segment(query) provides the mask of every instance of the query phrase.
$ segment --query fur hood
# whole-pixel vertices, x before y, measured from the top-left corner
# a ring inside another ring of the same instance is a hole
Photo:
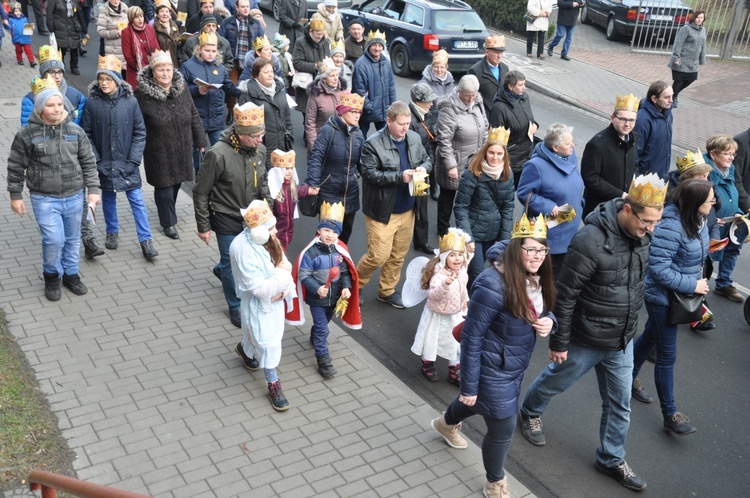
[[[316,97],[323,93],[332,93],[328,89],[323,87],[321,78],[317,77],[313,82],[308,85],[307,90],[309,97]],[[343,91],[348,90],[348,85],[342,76],[339,76],[339,88],[332,91]]]
[[[88,85],[88,98],[104,98],[104,95],[99,86],[97,80],[95,80]],[[119,86],[117,98],[123,95],[126,97],[133,96],[133,89],[130,84],[123,80]]]
[[[164,103],[171,94],[173,97],[186,91],[186,86],[183,78],[180,72],[176,70],[173,71],[172,85],[169,91],[162,88],[156,83],[151,66],[148,66],[139,72],[137,79],[138,83],[137,91],[138,91],[151,98]]]

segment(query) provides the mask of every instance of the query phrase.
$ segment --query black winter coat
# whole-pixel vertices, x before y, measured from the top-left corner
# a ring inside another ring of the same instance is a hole
[[[468,162],[460,180],[454,203],[454,212],[457,226],[471,236],[473,241],[486,242],[494,242],[510,239],[513,224],[514,196],[515,192],[514,179],[512,173],[506,181],[495,180],[483,173],[478,177],[468,169]]]
[[[304,29],[300,22],[301,19],[310,18],[307,14],[307,0],[277,0],[279,25],[279,34],[286,35],[290,42],[290,51],[294,50],[297,40],[304,36]]]
[[[489,126],[494,127],[502,126],[510,129],[510,135],[507,147],[511,168],[515,172],[521,171],[525,162],[529,160],[533,151],[534,145],[528,136],[530,122],[538,125],[534,118],[529,96],[526,92],[518,100],[509,98],[502,86],[494,98],[489,116]]]
[[[638,238],[626,233],[619,224],[617,216],[623,205],[623,199],[613,199],[601,205],[589,215],[583,228],[574,237],[569,247],[557,280],[557,302],[554,310],[559,326],[557,333],[550,335],[550,350],[562,352],[567,351],[570,340],[585,346],[609,350],[624,350],[636,333],[638,326],[638,315],[644,300],[644,281],[647,271],[651,235]]]
[[[47,0],[46,7],[46,21],[48,30],[55,35],[58,47],[68,49],[79,48],[82,34],[85,27],[85,21],[82,10],[79,7],[77,2],[73,0],[73,17],[67,17],[67,6],[65,0]]]
[[[332,116],[321,129],[308,159],[307,179],[306,183],[311,187],[320,187],[318,197],[330,203],[343,202],[346,213],[356,212],[360,209],[359,188],[357,173],[357,166],[359,162],[361,150],[365,140],[362,132],[358,127],[351,130],[339,116]]]
[[[578,18],[580,7],[573,7],[573,3],[577,0],[557,0],[558,10],[558,14],[557,21],[558,25],[568,27],[575,26]]]
[[[502,83],[510,68],[504,63],[501,62],[499,66],[500,70],[499,79],[495,78],[490,69],[485,57],[475,64],[468,70],[467,74],[472,74],[477,77],[480,85],[479,92],[482,96],[485,108],[487,114],[489,115],[496,95],[499,89],[502,88]]]
[[[146,142],[146,129],[137,100],[133,96],[133,89],[128,83],[122,82],[115,95],[111,98],[100,90],[98,84],[95,80],[89,87],[89,96],[83,114],[81,125],[90,140],[97,165],[102,190],[111,191],[127,191],[142,187],[140,167]]]
[[[734,137],[738,146],[733,164],[735,167],[735,185],[738,189],[740,209],[746,212],[750,209],[750,128]]]
[[[629,188],[635,172],[636,152],[636,137],[634,132],[630,133],[627,141],[622,141],[611,123],[607,128],[601,131],[588,142],[584,151],[581,162],[581,174],[585,185],[584,196],[585,207],[582,219],[585,220],[586,216],[594,210],[598,204],[616,198],[622,197],[623,192],[627,192]]]
[[[321,61],[329,55],[330,49],[330,43],[328,39],[324,37],[319,42],[315,42],[309,35],[309,25],[304,32],[304,36],[298,38],[294,46],[292,54],[293,58],[293,66],[295,71],[309,73],[314,77],[317,76],[318,71],[315,66],[316,63]],[[300,88],[296,90],[295,94],[297,103],[297,109],[304,113],[306,110],[308,97],[306,91]]]
[[[201,124],[199,115],[182,77],[179,71],[174,71],[172,85],[169,91],[165,90],[158,86],[153,77],[152,69],[149,65],[138,74],[138,86],[134,92],[142,113],[147,132],[146,145],[144,152],[144,164],[147,181],[150,185],[159,188],[178,185],[186,181],[192,181],[194,176],[193,161],[193,148],[204,148],[208,146],[204,130]]]
[[[249,101],[264,108],[265,132],[263,140],[266,150],[266,166],[271,167],[270,156],[275,149],[286,151],[293,149],[293,132],[290,109],[287,101],[285,88],[282,81],[276,78],[276,88],[273,99],[260,89],[259,84],[256,79],[252,78],[241,84],[241,89],[247,88],[247,93],[242,93],[239,98],[240,106]]]

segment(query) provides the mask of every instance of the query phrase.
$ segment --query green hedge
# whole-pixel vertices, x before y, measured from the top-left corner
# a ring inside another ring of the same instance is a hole
[[[522,17],[526,11],[527,0],[472,0],[469,2],[479,14],[487,26],[505,30],[510,30],[517,33],[524,33],[526,24]]]

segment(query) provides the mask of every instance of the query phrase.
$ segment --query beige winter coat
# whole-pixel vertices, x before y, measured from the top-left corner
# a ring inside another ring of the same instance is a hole
[[[124,2],[120,2],[120,14],[114,13],[107,2],[100,6],[97,22],[97,33],[104,41],[104,49],[105,55],[115,55],[122,63],[124,68],[126,64],[123,54],[120,33],[118,30],[118,23],[124,23],[126,27],[128,23],[127,13],[128,7]]]
[[[334,14],[330,15],[326,10],[323,2],[318,3],[317,12],[313,14],[312,19],[321,19],[325,22],[327,37],[330,41],[344,40],[344,33],[342,19],[340,14],[337,8]]]

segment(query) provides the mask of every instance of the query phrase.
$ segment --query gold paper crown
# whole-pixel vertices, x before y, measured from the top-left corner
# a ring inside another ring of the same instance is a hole
[[[456,228],[449,228],[447,233],[444,236],[439,238],[439,251],[441,254],[448,251],[452,251],[465,252],[468,240],[468,236],[463,230]]]
[[[371,29],[367,36],[367,41],[375,39],[380,39],[384,41],[385,42],[386,41],[386,37],[385,33],[378,30],[377,29],[374,33]]]
[[[318,70],[320,75],[322,75],[330,71],[338,71],[339,69],[334,62],[330,57],[326,57],[320,61],[320,66]]]
[[[443,64],[447,65],[448,63],[449,56],[446,50],[440,49],[442,50],[438,50],[433,53],[433,59],[432,64],[440,63]]]
[[[202,32],[199,37],[199,44],[201,47],[207,45],[213,45],[218,46],[218,36],[214,33],[210,33]]]
[[[169,52],[159,50],[155,50],[149,58],[149,63],[152,68],[162,64],[167,64],[172,65],[172,60],[171,56]]]
[[[171,7],[171,4],[169,0],[156,0],[154,8],[159,8],[157,7],[164,6]]]
[[[296,155],[295,151],[291,150],[287,152],[285,152],[279,149],[273,150],[270,157],[272,166],[277,167],[288,168],[290,169],[295,167]]]
[[[676,163],[679,173],[683,173],[683,172],[688,170],[695,166],[702,164],[705,164],[704,158],[699,149],[698,149],[697,153],[693,153],[692,151],[688,150],[685,157],[676,159]]]
[[[121,73],[122,67],[122,63],[116,56],[112,55],[108,55],[104,56],[99,56],[97,70],[106,70],[111,71],[117,73]]]
[[[635,96],[632,93],[628,95],[623,97],[619,96],[616,97],[616,105],[614,111],[615,112],[622,110],[628,111],[637,112],[639,108],[639,98]]]
[[[310,21],[309,26],[310,31],[326,31],[325,22],[323,19],[320,19],[315,18]]]
[[[362,111],[364,104],[364,98],[359,95],[359,94],[347,92],[341,92],[340,105],[352,108],[352,109]]]
[[[236,126],[247,127],[256,127],[264,125],[264,107],[255,105],[253,102],[248,102],[240,106],[236,104],[233,110],[233,114]]]
[[[500,49],[505,50],[505,37],[502,35],[493,35],[485,39],[485,49]]]
[[[262,225],[275,218],[272,211],[265,199],[261,200],[255,200],[249,205],[247,209],[241,209],[240,211],[243,218],[249,227],[252,229]]]
[[[38,61],[40,65],[51,60],[63,61],[61,50],[55,51],[50,45],[44,45],[39,48],[38,53]]]
[[[645,207],[659,208],[663,207],[668,187],[667,183],[654,173],[639,176],[633,179],[627,196],[631,201],[640,206]]]
[[[46,78],[43,78],[39,76],[35,76],[31,81],[30,86],[32,92],[34,96],[38,95],[42,91],[49,89],[53,89],[57,90],[58,87],[51,75],[48,74]]]
[[[511,239],[522,238],[530,238],[547,239],[547,225],[543,215],[539,214],[536,219],[529,220],[525,212],[519,221],[515,223],[512,233]]]
[[[510,134],[510,130],[505,128],[501,126],[502,127],[494,128],[490,127],[489,129],[487,143],[494,145],[500,145],[505,147],[508,143]]]
[[[20,2],[16,2],[12,4],[11,9],[12,11],[17,9],[21,9],[22,11],[22,5]]]
[[[342,223],[344,218],[345,213],[345,209],[342,203],[338,202],[331,204],[325,201],[321,204],[320,215],[320,221],[332,220],[337,222]]]
[[[343,40],[339,40],[331,43],[331,46],[330,53],[333,53],[335,49],[336,50],[343,51],[345,52],[345,44]]]
[[[268,38],[265,35],[261,37],[260,36],[256,37],[256,38],[253,43],[254,50],[257,52],[262,49],[266,47],[270,47],[272,45],[271,44]]]

